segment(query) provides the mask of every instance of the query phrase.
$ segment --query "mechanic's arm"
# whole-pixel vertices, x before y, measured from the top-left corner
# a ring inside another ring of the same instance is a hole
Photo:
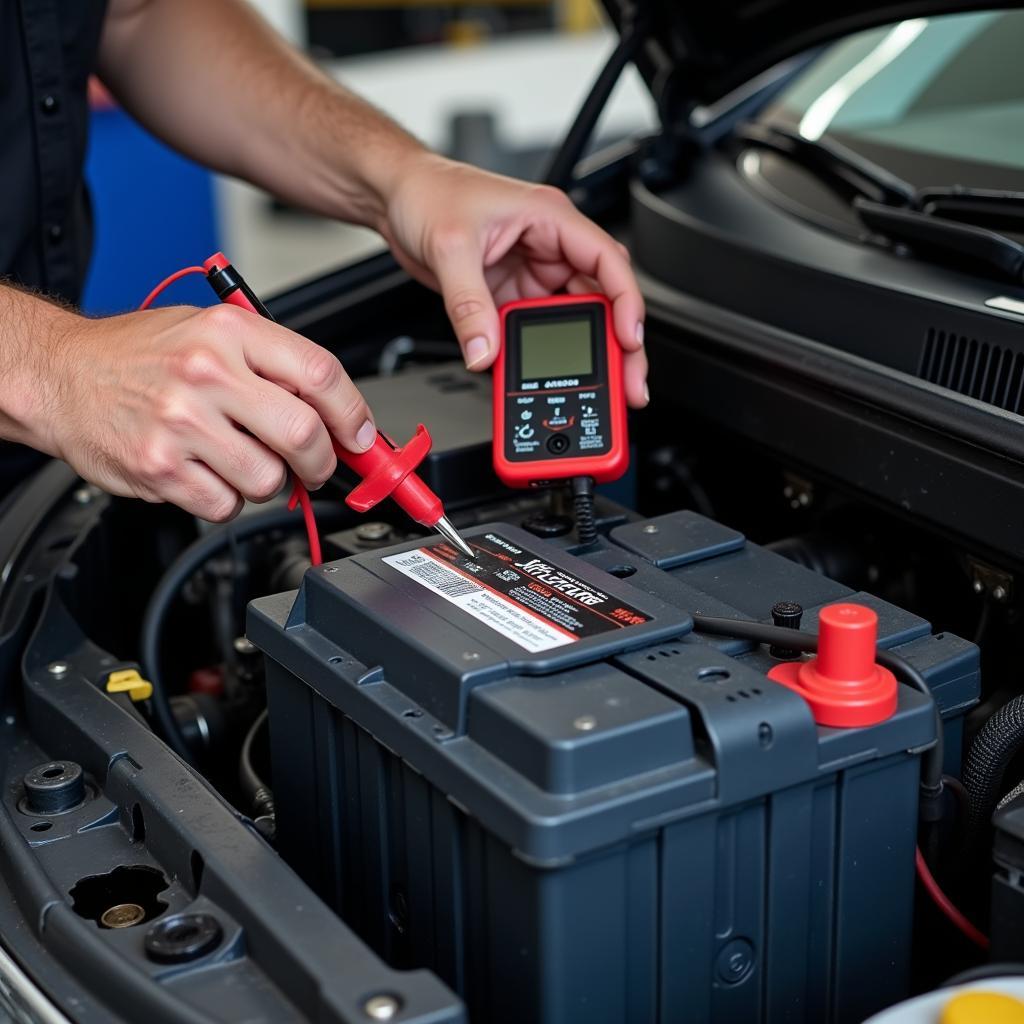
[[[32,294],[0,284],[0,436],[64,459],[82,476],[111,493],[173,503],[203,518],[222,522],[235,516],[244,498],[264,502],[283,488],[288,466],[310,489],[322,486],[337,466],[330,434],[353,452],[365,451],[376,438],[370,410],[334,356],[298,335],[228,304],[204,310],[177,307],[91,320]]]
[[[217,169],[248,180],[285,199],[330,216],[374,227],[382,233],[405,268],[417,279],[441,291],[469,367],[489,367],[497,354],[498,324],[495,302],[547,294],[563,288],[578,291],[600,287],[613,301],[616,331],[626,351],[626,394],[634,407],[646,404],[646,360],[642,351],[644,306],[624,249],[575,209],[563,193],[487,173],[433,155],[385,116],[328,78],[280,38],[241,0],[111,0],[101,47],[100,75],[122,104],[146,126],[181,151]]]

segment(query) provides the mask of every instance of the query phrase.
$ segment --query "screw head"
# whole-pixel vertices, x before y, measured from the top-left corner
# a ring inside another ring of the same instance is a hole
[[[97,493],[93,487],[86,485],[76,489],[73,493],[73,500],[80,505],[87,505],[94,499]]]
[[[972,584],[972,589],[975,594],[980,594],[985,590],[983,582],[979,579],[975,579]]]
[[[749,941],[743,938],[736,938],[730,942],[720,951],[716,961],[716,970],[719,980],[727,984],[736,984],[743,981],[749,976],[755,965],[755,954],[753,946]]]
[[[381,994],[368,998],[363,1005],[364,1013],[373,1020],[382,1021],[390,1021],[395,1017],[401,1008],[401,1002],[397,997],[387,994]]]
[[[48,671],[51,675],[59,677],[64,675],[68,672],[70,665],[65,661],[53,661],[48,667]]]
[[[1005,600],[1008,595],[1005,587],[1001,585],[997,585],[992,592],[992,596],[995,600],[1000,602]]]
[[[642,527],[642,532],[646,534],[656,534],[659,532],[659,528],[656,524],[650,523]]]
[[[145,917],[145,909],[139,905],[132,903],[116,904],[104,911],[100,918],[100,922],[105,928],[118,929],[131,927],[143,921]]]
[[[573,723],[574,728],[579,731],[586,732],[592,731],[597,725],[597,721],[594,716],[589,714],[577,717]]]

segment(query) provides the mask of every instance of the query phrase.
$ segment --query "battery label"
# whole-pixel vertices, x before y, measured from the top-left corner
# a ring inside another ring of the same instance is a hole
[[[531,652],[541,652],[563,646],[587,637],[650,621],[647,615],[504,537],[491,533],[468,540],[476,555],[469,559],[445,542],[382,558],[383,562],[447,600],[492,629]]]

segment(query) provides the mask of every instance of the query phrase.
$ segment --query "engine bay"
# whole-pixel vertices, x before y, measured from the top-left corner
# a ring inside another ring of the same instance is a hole
[[[565,1021],[858,1020],[966,971],[1018,957],[1020,720],[1009,675],[1017,610],[1012,574],[892,513],[731,437],[682,429],[671,407],[636,417],[632,472],[596,495],[597,542],[580,545],[567,488],[510,493],[489,473],[488,383],[445,360],[451,348],[402,339],[384,350],[384,373],[359,380],[382,422],[404,436],[418,407],[430,406],[436,446],[420,470],[475,553],[470,560],[383,504],[370,518],[344,508],[340,483],[317,495],[325,563],[311,569],[298,515],[272,503],[227,526],[199,528],[182,513],[106,497],[54,462],[7,506],[5,536],[22,538],[5,560],[3,637],[8,724],[3,817],[7,922],[36,919],[40,949],[64,949],[60,982],[86,1000],[104,1000],[112,964],[138,1006],[163,1006],[164,1019],[259,1019]],[[848,688],[862,653],[891,685],[881,704],[830,725],[810,698],[807,665]],[[158,703],[170,714],[190,768],[167,751]],[[878,637],[857,655],[848,632],[863,616]]]

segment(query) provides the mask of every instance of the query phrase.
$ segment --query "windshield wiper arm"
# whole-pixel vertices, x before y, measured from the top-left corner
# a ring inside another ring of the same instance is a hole
[[[1024,193],[956,186],[917,189],[879,165],[832,140],[808,140],[795,131],[778,126],[750,122],[738,127],[735,134],[739,140],[777,152],[821,177],[846,196],[860,222],[885,241],[909,246],[915,255],[948,264],[983,271],[1015,284],[1024,283],[1024,245],[991,228],[996,226],[1024,231]]]
[[[778,126],[758,123],[745,123],[736,129],[735,136],[742,141],[780,153],[811,171],[829,179],[844,192],[851,201],[858,196],[877,202],[895,206],[914,205],[916,190],[912,185],[870,160],[832,140],[827,141],[807,139],[795,131]]]
[[[911,209],[895,207],[858,197],[853,200],[853,208],[864,225],[889,240],[910,246],[916,255],[929,256],[940,262],[976,269],[980,268],[1018,286],[1024,282],[1024,246],[995,231]]]
[[[999,227],[1024,233],[1024,192],[1005,190],[986,189],[957,185],[945,187],[927,187],[916,191],[913,205],[925,214],[973,224],[983,227]]]

